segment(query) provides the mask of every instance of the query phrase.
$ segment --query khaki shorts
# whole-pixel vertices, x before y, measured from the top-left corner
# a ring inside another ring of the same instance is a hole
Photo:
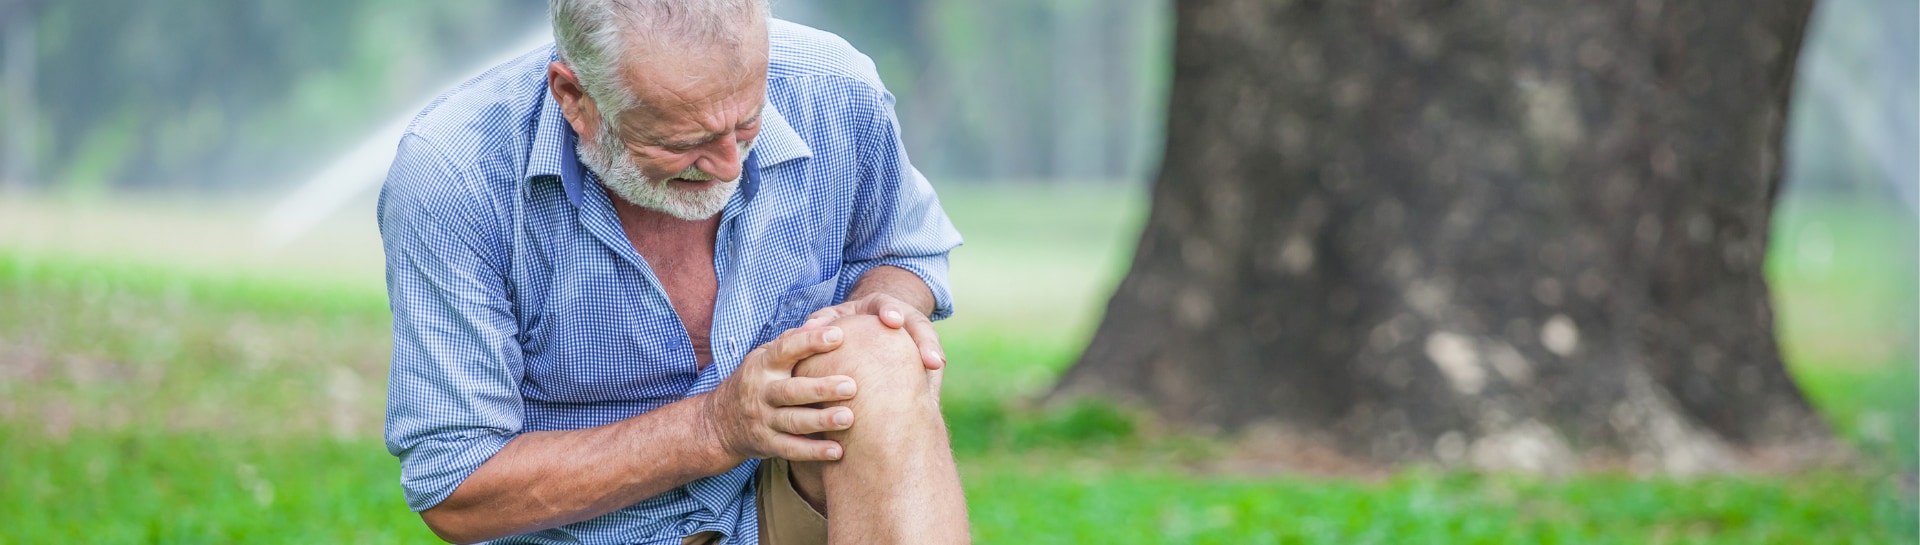
[[[781,459],[764,459],[760,465],[756,475],[758,519],[761,545],[825,545],[827,541],[826,519],[798,495],[791,482],[789,461]],[[717,545],[723,536],[714,532],[702,532],[686,537],[682,545]]]

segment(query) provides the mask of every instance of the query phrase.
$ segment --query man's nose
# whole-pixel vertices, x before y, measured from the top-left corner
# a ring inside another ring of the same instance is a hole
[[[731,136],[715,139],[703,146],[702,157],[697,164],[701,171],[723,181],[739,180],[744,168],[743,164],[745,155],[736,136]]]

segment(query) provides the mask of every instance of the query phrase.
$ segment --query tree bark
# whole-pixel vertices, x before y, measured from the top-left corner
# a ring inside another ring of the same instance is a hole
[[[1442,465],[1551,471],[1614,463],[1678,473],[1722,469],[1823,443],[1830,434],[1789,377],[1778,354],[1763,266],[1790,84],[1811,0],[1642,0],[1631,2],[1556,0],[1180,0],[1165,157],[1136,257],[1086,352],[1059,384],[1054,396],[1104,395],[1146,406],[1171,421],[1235,431],[1259,430],[1310,442],[1367,462],[1436,461]]]

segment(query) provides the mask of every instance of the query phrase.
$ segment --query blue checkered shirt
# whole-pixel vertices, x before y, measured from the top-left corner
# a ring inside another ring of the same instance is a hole
[[[715,388],[737,368],[747,352],[799,323],[812,311],[842,301],[862,274],[880,265],[898,266],[921,276],[937,299],[936,319],[951,313],[946,254],[961,242],[927,181],[908,163],[892,104],[869,59],[832,34],[777,20],[771,27],[771,53],[763,129],[747,159],[741,188],[723,210],[714,261],[719,284],[710,334],[713,364],[699,369],[688,335],[658,281],[625,236],[606,193],[575,158],[573,133],[548,91],[544,72],[556,54],[550,45],[491,70],[433,101],[406,131],[378,203],[395,337],[385,437],[402,466],[401,482],[411,509],[426,510],[446,499],[474,470],[521,432],[586,428],[615,422]],[[758,543],[753,477],[758,461],[750,462],[588,521],[502,540],[517,543],[679,543],[682,537],[703,530],[724,533],[728,543]]]

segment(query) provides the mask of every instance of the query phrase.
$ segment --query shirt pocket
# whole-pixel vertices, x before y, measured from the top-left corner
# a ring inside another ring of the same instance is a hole
[[[786,331],[801,326],[808,315],[832,303],[838,282],[837,275],[807,287],[787,292],[778,299],[772,318],[762,329],[754,346],[768,342]]]

